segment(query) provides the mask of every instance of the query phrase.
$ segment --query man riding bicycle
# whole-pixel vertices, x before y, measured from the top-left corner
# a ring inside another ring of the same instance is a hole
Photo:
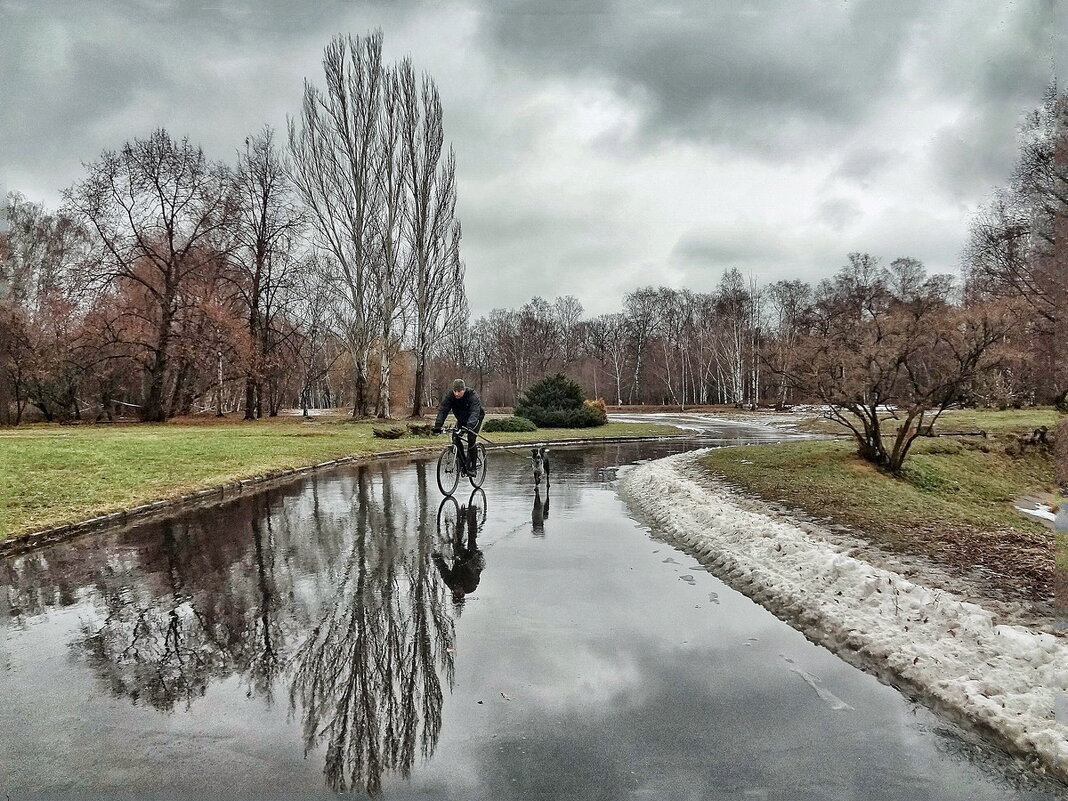
[[[486,415],[478,395],[473,389],[467,388],[464,379],[456,379],[453,383],[452,390],[444,396],[439,407],[433,433],[441,433],[443,425],[449,413],[453,413],[459,426],[467,429],[467,448],[460,448],[463,455],[465,472],[470,476],[474,476],[476,468],[476,435]],[[453,436],[458,438],[458,434]]]

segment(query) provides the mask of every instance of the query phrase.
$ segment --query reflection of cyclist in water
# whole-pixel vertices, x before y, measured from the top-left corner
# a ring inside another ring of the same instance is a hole
[[[477,589],[485,562],[482,551],[478,549],[476,540],[478,532],[478,511],[473,493],[471,500],[467,506],[462,507],[456,523],[453,546],[454,559],[451,568],[440,552],[435,552],[432,557],[445,583],[452,592],[452,601],[459,606],[464,602],[465,596]]]

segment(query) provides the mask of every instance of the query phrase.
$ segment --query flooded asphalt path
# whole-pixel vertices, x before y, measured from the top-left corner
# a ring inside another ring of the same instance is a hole
[[[0,562],[0,789],[12,798],[130,793],[159,798],[330,796],[338,790],[390,799],[926,799],[1053,799],[1058,790],[1017,769],[1008,759],[816,645],[704,571],[693,558],[658,540],[631,518],[612,486],[618,467],[694,447],[694,443],[664,441],[552,449],[552,489],[535,495],[523,451],[493,452],[484,494],[461,488],[456,505],[442,502],[429,460],[399,460],[343,469],[129,532],[97,535]]]

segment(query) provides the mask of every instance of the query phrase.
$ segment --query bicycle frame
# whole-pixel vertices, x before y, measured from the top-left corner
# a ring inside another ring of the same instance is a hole
[[[451,441],[456,448],[457,464],[463,464],[466,459],[467,453],[467,444],[465,434],[470,433],[476,433],[465,427],[461,426],[452,426],[444,430],[451,435]]]

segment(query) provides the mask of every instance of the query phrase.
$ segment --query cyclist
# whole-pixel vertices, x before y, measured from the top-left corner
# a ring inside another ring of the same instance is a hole
[[[445,421],[450,411],[454,414],[459,426],[467,429],[467,448],[460,448],[463,455],[464,469],[469,476],[474,476],[476,469],[476,433],[480,428],[485,415],[479,396],[473,389],[467,387],[464,379],[457,379],[453,382],[452,390],[444,396],[439,407],[433,433],[441,433]]]

